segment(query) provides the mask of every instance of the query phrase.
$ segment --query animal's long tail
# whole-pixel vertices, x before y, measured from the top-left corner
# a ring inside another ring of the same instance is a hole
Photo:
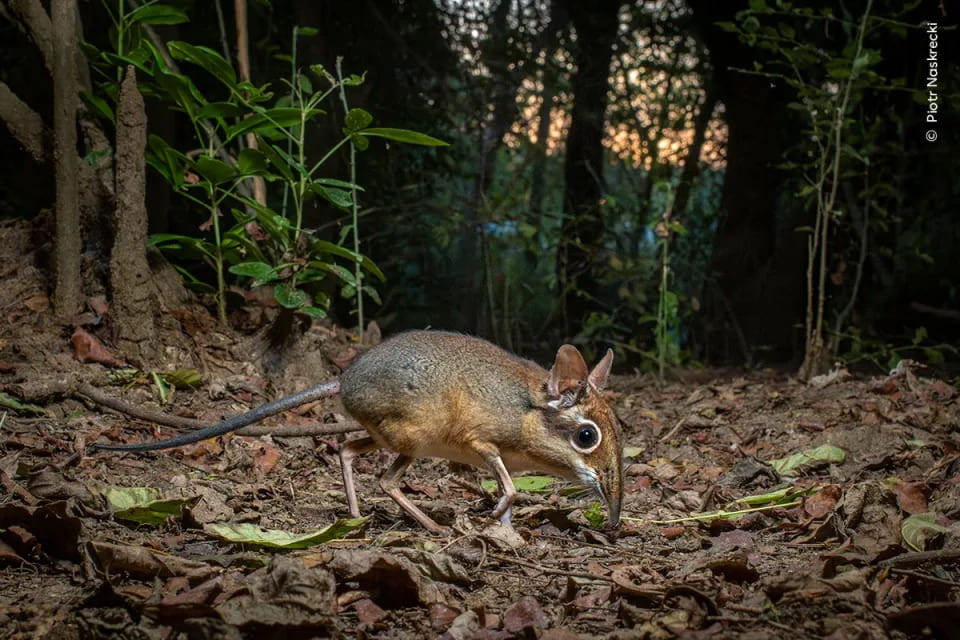
[[[245,413],[230,418],[216,425],[165,440],[139,444],[113,445],[96,444],[92,445],[96,449],[140,452],[167,449],[193,443],[227,433],[244,427],[281,412],[339,393],[340,389],[340,381],[334,380],[304,390],[260,406]]]

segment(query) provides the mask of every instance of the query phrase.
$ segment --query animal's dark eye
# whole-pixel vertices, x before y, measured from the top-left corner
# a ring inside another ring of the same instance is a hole
[[[578,425],[571,438],[573,446],[580,451],[587,453],[596,448],[600,441],[601,437],[599,430],[596,425],[591,422],[585,422]]]

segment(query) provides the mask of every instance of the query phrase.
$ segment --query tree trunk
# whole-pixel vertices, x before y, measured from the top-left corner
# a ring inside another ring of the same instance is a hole
[[[784,177],[777,167],[796,132],[787,126],[787,94],[784,88],[767,79],[738,72],[734,67],[751,68],[757,51],[739,42],[735,36],[716,27],[716,21],[734,20],[736,12],[746,7],[744,3],[690,0],[695,22],[709,50],[718,100],[724,104],[728,130],[727,163],[712,265],[717,287],[706,299],[716,333],[707,337],[708,343],[741,344],[741,353],[713,353],[725,360],[750,361],[757,348],[765,348],[765,359],[778,361],[789,360],[794,354],[793,326],[803,318],[803,297],[795,292],[803,281],[806,248],[792,229],[800,222],[793,207],[778,201]]]
[[[713,115],[717,100],[717,95],[712,83],[708,82],[703,103],[695,119],[694,130],[694,136],[684,162],[673,205],[674,219],[681,219],[684,215],[694,180],[699,173],[700,163],[700,158],[707,129]]]
[[[79,88],[77,81],[76,53],[77,49],[76,22],[77,13],[75,0],[57,0],[52,5],[54,111],[54,154],[56,197],[54,252],[53,258],[55,275],[54,294],[54,307],[61,322],[69,323],[80,310],[82,295],[80,273],[81,240],[78,181],[77,134],[77,112]]]
[[[530,203],[530,213],[535,225],[540,226],[542,222],[545,172],[549,151],[548,144],[554,100],[557,94],[558,75],[552,60],[558,45],[559,33],[567,27],[568,18],[559,0],[554,0],[551,4],[551,11],[549,21],[544,30],[542,51],[545,62],[541,79],[543,87],[541,94],[541,103],[538,113],[537,139],[531,176]]]
[[[600,249],[604,231],[602,218],[599,214],[600,201],[605,187],[603,178],[604,162],[603,141],[610,67],[614,42],[618,27],[620,2],[616,0],[604,0],[588,4],[572,0],[566,0],[566,7],[577,36],[575,58],[577,70],[573,83],[574,101],[566,144],[564,200],[564,220],[557,255],[557,267],[563,313],[564,334],[569,335],[578,330],[587,312],[594,308],[599,288],[593,273],[593,264]]]

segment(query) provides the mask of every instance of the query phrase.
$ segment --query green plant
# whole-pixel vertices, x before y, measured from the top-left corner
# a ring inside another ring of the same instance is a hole
[[[308,67],[315,78],[329,86],[314,90],[313,80],[294,66],[288,94],[275,97],[268,84],[258,87],[249,82],[239,82],[230,64],[215,50],[182,42],[158,43],[150,40],[142,26],[162,20],[185,21],[184,13],[156,2],[125,13],[123,1],[119,0],[115,11],[105,3],[114,25],[110,36],[114,52],[102,52],[87,46],[92,59],[108,79],[100,87],[105,96],[115,95],[116,84],[107,72],[118,65],[133,64],[149,81],[141,83],[141,90],[171,104],[188,119],[200,147],[198,151],[182,152],[158,136],[149,136],[148,162],[176,191],[202,209],[207,217],[199,229],[212,235],[155,234],[149,241],[163,250],[200,257],[216,272],[216,302],[220,323],[226,323],[226,265],[232,274],[250,279],[251,287],[272,285],[274,298],[284,309],[322,317],[331,303],[329,297],[313,285],[332,278],[345,296],[355,296],[361,309],[363,292],[377,301],[377,290],[363,283],[362,268],[382,281],[385,277],[373,261],[359,252],[356,198],[361,189],[355,182],[355,150],[366,150],[370,137],[429,146],[446,145],[442,141],[405,129],[370,127],[373,117],[363,109],[346,109],[345,88],[362,84],[363,76],[334,77],[318,64]],[[345,109],[342,137],[317,162],[311,162],[306,153],[310,121],[327,113],[319,106],[338,89]],[[353,224],[344,230],[339,244],[319,239],[303,226],[305,205],[316,197],[354,216]],[[254,176],[283,185],[283,206],[280,213],[251,197],[245,183]],[[174,69],[174,60],[199,67],[216,80],[225,95],[221,100],[208,100],[189,76]],[[320,168],[345,145],[350,144],[350,182],[320,176]],[[107,118],[113,119],[112,107],[100,96],[87,96],[88,102]],[[258,148],[241,148],[234,158],[229,149],[251,133],[255,136]],[[353,231],[354,249],[341,246],[346,232]],[[221,218],[228,207],[234,223],[225,227]],[[203,283],[180,267],[181,271],[194,285]],[[353,272],[337,260],[355,264]],[[286,207],[288,193],[292,210]]]
[[[871,219],[871,212],[887,215],[883,200],[892,200],[890,190],[870,174],[871,161],[879,152],[880,129],[855,117],[872,94],[902,90],[902,81],[888,79],[878,73],[881,53],[869,45],[889,36],[903,37],[907,25],[895,21],[896,11],[907,11],[917,3],[906,3],[880,17],[873,15],[875,0],[869,0],[859,9],[816,7],[782,1],[751,0],[749,9],[738,14],[736,23],[720,23],[721,27],[738,34],[742,41],[774,54],[766,66],[738,70],[787,84],[797,97],[789,106],[799,117],[807,133],[780,167],[797,172],[803,179],[796,192],[812,213],[812,224],[796,229],[807,234],[806,311],[804,326],[805,356],[799,374],[804,380],[823,370],[838,353],[838,339],[853,311],[860,291],[871,225],[882,226],[884,222]],[[830,274],[831,262],[845,263],[842,246],[837,245],[838,229],[849,230],[856,256],[854,274],[847,288],[845,302],[828,293],[830,275],[834,286],[845,281],[842,272]],[[832,313],[834,317],[832,332],[827,317]],[[853,187],[856,182],[863,185],[860,190]],[[825,333],[834,336],[826,342]]]
[[[670,289],[670,247],[672,234],[684,235],[687,230],[677,221],[671,220],[671,210],[668,206],[662,218],[654,227],[660,256],[660,278],[658,290],[658,303],[655,330],[655,342],[657,354],[658,377],[662,386],[664,380],[665,366],[668,362],[672,364],[679,364],[679,348],[675,334],[678,324],[678,295]]]

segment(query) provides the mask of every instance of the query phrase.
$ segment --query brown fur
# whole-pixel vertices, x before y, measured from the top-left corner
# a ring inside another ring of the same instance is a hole
[[[570,345],[563,345],[550,372],[478,338],[445,332],[419,331],[397,335],[361,356],[341,377],[341,395],[347,411],[365,427],[376,444],[410,458],[440,457],[463,463],[495,469],[499,458],[508,471],[538,470],[585,482],[584,467],[598,477],[597,489],[603,492],[613,519],[618,519],[621,494],[621,440],[617,418],[598,392],[609,372],[612,352],[590,374],[578,351]],[[579,453],[569,441],[584,419],[594,421],[602,436],[599,446],[590,454]],[[511,485],[498,509],[509,509]]]

